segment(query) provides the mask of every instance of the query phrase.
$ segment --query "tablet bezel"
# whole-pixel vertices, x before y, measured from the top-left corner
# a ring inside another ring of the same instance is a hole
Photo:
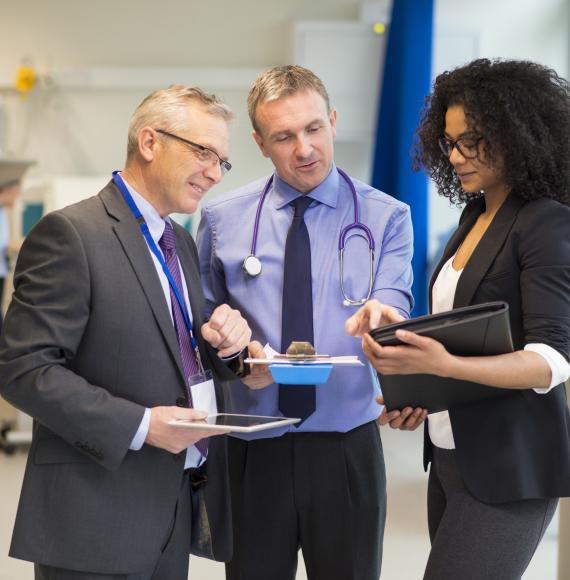
[[[207,417],[227,416],[228,417],[249,417],[253,420],[262,418],[265,419],[275,419],[271,422],[248,426],[238,425],[216,425],[204,423],[203,420],[194,421],[182,420],[169,421],[169,425],[179,428],[190,429],[203,429],[215,431],[231,432],[252,433],[259,431],[290,425],[300,422],[300,418],[278,417],[255,415],[224,413],[218,413]]]

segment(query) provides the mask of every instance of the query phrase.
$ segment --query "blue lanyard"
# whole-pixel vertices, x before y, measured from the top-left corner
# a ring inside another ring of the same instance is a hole
[[[192,347],[197,354],[197,358],[199,362],[197,342],[194,336],[192,325],[185,303],[174,279],[159,249],[153,239],[147,224],[118,171],[113,171],[113,181],[120,191],[125,201],[139,224],[142,233],[150,249],[159,262],[179,305],[183,315],[186,327],[190,337]]]

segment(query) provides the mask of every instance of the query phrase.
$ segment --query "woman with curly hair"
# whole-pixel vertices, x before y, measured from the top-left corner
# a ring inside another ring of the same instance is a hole
[[[564,384],[570,373],[570,95],[568,83],[551,70],[531,62],[481,59],[437,77],[432,95],[426,100],[414,154],[416,166],[425,168],[442,195],[465,207],[458,228],[448,243],[430,284],[431,311],[435,312],[492,301],[507,301],[515,352],[497,356],[463,357],[451,355],[439,342],[407,332],[398,332],[404,346],[382,348],[366,335],[363,348],[377,370],[386,374],[430,373],[513,390],[508,395],[428,415],[424,453],[425,467],[431,461],[428,489],[428,523],[432,546],[424,580],[520,580],[555,512],[559,497],[570,495],[570,421]],[[398,411],[387,415],[393,423]]]

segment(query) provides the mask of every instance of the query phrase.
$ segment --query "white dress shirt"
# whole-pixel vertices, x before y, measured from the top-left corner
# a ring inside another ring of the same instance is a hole
[[[159,249],[158,243],[164,231],[165,222],[152,205],[138,193],[123,179],[126,186],[147,224],[152,238]],[[148,249],[159,277],[170,315],[174,325],[169,282],[159,261],[149,247]],[[148,433],[151,411],[147,408],[140,425],[130,445],[130,449],[136,451],[141,449]],[[185,468],[197,467],[203,463],[206,459],[194,445],[187,450]],[[192,318],[187,286],[184,276],[182,274],[183,295],[189,316]],[[210,400],[215,401],[215,392],[209,394]],[[198,400],[193,403],[199,408]],[[182,267],[179,261],[180,272],[182,273]],[[209,397],[205,393],[205,398]]]

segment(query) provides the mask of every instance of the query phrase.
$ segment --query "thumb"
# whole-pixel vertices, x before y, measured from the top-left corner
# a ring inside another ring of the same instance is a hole
[[[383,396],[380,395],[376,397],[376,402],[380,405],[384,405],[384,401]]]
[[[259,341],[251,341],[248,346],[249,358],[265,358],[266,356],[265,352],[262,345]]]
[[[419,335],[413,332],[398,329],[395,334],[396,337],[404,343],[421,348],[426,348],[433,339]]]
[[[208,415],[207,411],[191,408],[180,408],[177,414],[179,419],[183,419],[192,421],[195,420],[200,420],[205,419]]]
[[[204,340],[216,348],[220,342],[220,336],[218,332],[213,328],[210,322],[207,322],[202,325],[201,329],[201,333]]]

